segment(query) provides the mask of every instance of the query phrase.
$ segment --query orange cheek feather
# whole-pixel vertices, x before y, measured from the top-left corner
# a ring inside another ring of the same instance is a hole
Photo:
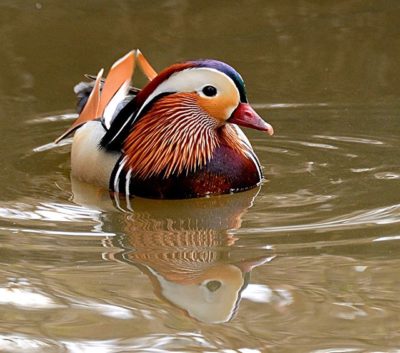
[[[197,102],[199,106],[211,116],[218,120],[220,123],[224,123],[230,116],[232,112],[236,107],[239,101],[237,94],[233,90],[231,91],[215,97],[208,98],[197,96]]]

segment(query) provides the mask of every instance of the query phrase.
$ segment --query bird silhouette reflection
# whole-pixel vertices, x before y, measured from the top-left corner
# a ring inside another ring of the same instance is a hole
[[[243,216],[252,205],[258,189],[241,193],[188,200],[155,200],[136,198],[131,199],[113,195],[111,199],[115,208],[123,212],[120,235],[111,238],[106,246],[121,250],[108,252],[109,259],[135,266],[143,272],[150,280],[155,294],[162,300],[177,308],[194,319],[207,323],[220,323],[230,321],[235,315],[239,306],[242,292],[247,286],[251,269],[264,263],[272,258],[270,254],[258,256],[252,251],[237,245],[240,239],[234,235],[235,230],[240,228]],[[80,204],[96,206],[102,210],[112,208],[109,196],[90,186],[84,185],[75,181],[73,185],[74,201]]]

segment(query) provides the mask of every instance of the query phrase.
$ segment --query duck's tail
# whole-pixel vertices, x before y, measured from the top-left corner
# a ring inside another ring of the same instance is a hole
[[[92,91],[94,87],[96,76],[92,75],[84,75],[92,81],[87,82],[83,81],[75,85],[73,90],[76,95],[77,99],[76,109],[78,114],[80,114],[85,106]],[[130,85],[127,96],[127,101],[129,101],[137,95],[140,90],[141,89],[131,86]],[[105,81],[102,77],[100,85],[100,92],[101,92]]]
[[[78,114],[81,114],[82,111],[85,106],[86,105],[90,95],[93,90],[95,82],[83,82],[83,81],[75,85],[73,90],[76,95],[77,99],[77,103],[76,108]],[[101,83],[100,92],[101,90],[104,82]]]
[[[93,120],[101,118],[104,126],[108,129],[118,107],[130,93],[136,94],[139,90],[129,86],[134,71],[135,59],[137,59],[142,69],[149,80],[153,79],[157,74],[140,52],[140,50],[130,52],[113,64],[106,79],[102,79],[103,69],[99,71],[94,83],[81,83],[76,86],[74,90],[78,97],[78,108],[79,116],[72,126],[54,141],[57,143],[66,137],[87,122]]]

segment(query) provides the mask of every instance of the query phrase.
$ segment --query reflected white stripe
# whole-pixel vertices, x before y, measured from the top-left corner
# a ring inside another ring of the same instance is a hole
[[[127,212],[121,207],[120,202],[119,196],[120,194],[116,192],[114,192],[114,195],[115,207],[119,210],[125,213]]]

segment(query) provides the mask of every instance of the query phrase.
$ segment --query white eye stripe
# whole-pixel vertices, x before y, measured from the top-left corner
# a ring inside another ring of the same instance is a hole
[[[233,87],[238,97],[240,96],[239,92],[233,80],[225,74],[215,69],[209,68],[193,68],[176,72],[158,86],[156,90],[147,98],[142,107],[138,112],[137,117],[141,112],[157,95],[169,92],[200,92],[206,85],[215,86],[219,85],[221,86],[228,83]],[[217,88],[217,92],[221,90]]]

